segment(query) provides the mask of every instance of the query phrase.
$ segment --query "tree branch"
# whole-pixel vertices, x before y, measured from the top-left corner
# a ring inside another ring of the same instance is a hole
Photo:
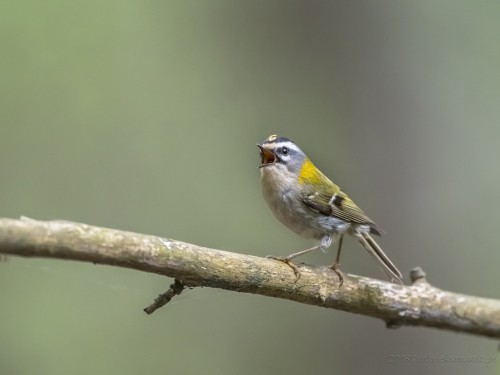
[[[19,220],[0,218],[0,253],[29,257],[43,257],[85,261],[93,263],[125,267],[172,277],[190,287],[203,286],[281,298],[303,303],[346,311],[382,319],[390,328],[405,325],[434,327],[453,331],[470,333],[500,339],[500,301],[443,291],[428,284],[423,275],[416,271],[412,275],[413,282],[412,286],[403,286],[363,277],[347,275],[343,286],[339,288],[337,275],[328,268],[300,265],[301,277],[297,282],[291,269],[286,264],[269,259],[206,248],[170,239],[64,221],[40,221],[24,218]],[[181,288],[171,295],[180,293]]]

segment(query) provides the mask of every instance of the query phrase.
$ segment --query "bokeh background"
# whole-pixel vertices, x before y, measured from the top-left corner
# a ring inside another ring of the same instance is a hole
[[[71,1],[4,1],[0,6],[0,216],[17,218],[22,215],[38,219],[63,219],[169,237],[210,247],[263,256],[299,250],[311,245],[275,221],[260,195],[257,144],[273,132],[294,139],[327,175],[341,185],[386,232],[380,242],[405,275],[416,265],[424,267],[430,282],[446,290],[500,299],[499,207],[500,173],[500,3],[460,1],[146,1],[124,0],[75,2]],[[380,320],[270,298],[203,288],[189,291],[149,317],[141,310],[170,285],[171,279],[130,270],[74,262],[10,257],[8,263],[0,263],[0,374],[226,374],[284,373],[487,374],[500,372],[496,341],[424,328],[387,329]],[[384,279],[371,258],[351,239],[343,256],[344,271]],[[430,364],[393,362],[401,355],[479,357],[493,361],[490,365],[439,362]],[[304,263],[331,264],[334,251],[303,256]]]

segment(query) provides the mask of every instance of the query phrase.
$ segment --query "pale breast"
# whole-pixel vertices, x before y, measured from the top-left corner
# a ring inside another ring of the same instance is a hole
[[[295,182],[285,181],[286,177],[275,178],[275,174],[262,172],[261,187],[264,198],[274,215],[280,222],[299,235],[305,238],[315,239],[319,240],[328,234],[334,234],[344,232],[348,230],[350,224],[340,219],[323,215],[312,210],[304,204],[300,198],[300,193],[294,189],[297,186]]]

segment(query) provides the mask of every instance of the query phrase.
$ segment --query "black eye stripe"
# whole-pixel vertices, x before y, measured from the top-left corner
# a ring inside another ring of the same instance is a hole
[[[285,138],[277,138],[278,142],[274,140],[270,142],[266,141],[261,145],[264,147],[273,150],[278,154],[285,156],[295,155],[297,153],[301,153],[300,149],[292,142]]]

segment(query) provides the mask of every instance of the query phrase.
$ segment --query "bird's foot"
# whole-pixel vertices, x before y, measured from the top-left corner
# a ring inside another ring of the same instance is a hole
[[[337,274],[337,275],[339,279],[339,288],[343,285],[344,279],[344,275],[342,271],[340,269],[340,263],[335,262],[332,266],[329,267]]]
[[[284,263],[288,265],[293,271],[295,275],[296,281],[295,279],[296,282],[300,279],[301,275],[301,273],[298,267],[292,262],[290,257],[284,257],[276,256],[268,255],[270,256],[266,256],[266,258],[271,259],[273,259]]]

